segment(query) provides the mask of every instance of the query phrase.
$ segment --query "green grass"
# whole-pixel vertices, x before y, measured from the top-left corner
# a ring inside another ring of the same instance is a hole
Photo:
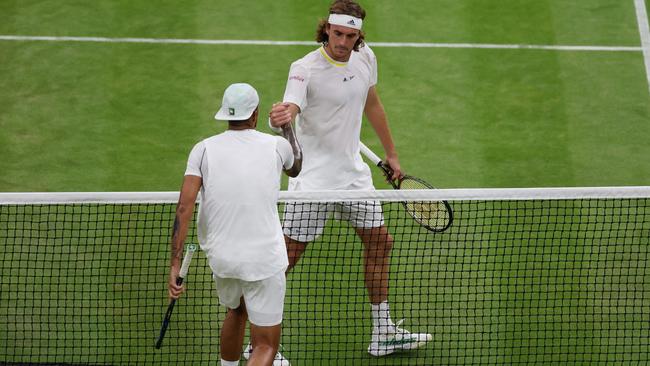
[[[529,50],[401,49],[378,47],[380,90],[405,171],[433,181],[439,187],[497,187],[647,185],[650,180],[649,146],[644,137],[650,135],[648,92],[641,52],[586,52]],[[225,46],[19,42],[2,41],[0,56],[0,137],[1,169],[0,191],[150,191],[178,189],[188,152],[194,143],[225,128],[212,119],[225,86],[236,81],[248,81],[260,91],[262,111],[281,98],[289,64],[313,47]],[[37,35],[226,39],[309,40],[327,2],[258,2],[242,7],[221,1],[166,2],[154,5],[137,2],[6,2],[0,5],[0,34]],[[414,0],[403,4],[368,3],[367,35],[369,41],[391,41],[638,46],[639,38],[632,3],[608,1],[543,1],[528,5],[517,1],[487,2],[447,1],[434,4]],[[376,150],[379,143],[370,128],[364,126],[363,139]]]
[[[505,217],[465,217],[461,207],[457,223],[444,235],[399,232],[401,239],[393,253],[391,288],[396,315],[407,318],[407,327],[434,333],[433,345],[417,352],[376,359],[367,355],[369,312],[360,269],[361,248],[347,227],[330,229],[322,240],[312,245],[290,278],[284,338],[286,355],[297,364],[320,364],[315,358],[339,357],[365,365],[414,364],[641,364],[648,361],[648,324],[647,219],[628,238],[616,224],[575,220],[574,226],[587,229],[585,237],[572,237],[568,226],[518,217],[514,210]],[[379,62],[379,89],[405,171],[445,188],[650,185],[650,96],[641,52],[601,52],[375,47]],[[282,97],[289,64],[317,46],[237,46],[25,42],[0,41],[0,191],[177,191],[189,151],[195,142],[225,129],[214,117],[224,88],[232,82],[249,82],[259,89],[262,115]],[[14,361],[134,364],[215,363],[222,309],[218,307],[203,257],[191,268],[197,285],[178,306],[170,335],[179,345],[155,353],[152,346],[164,311],[169,216],[159,213],[156,229],[84,227],[90,238],[78,238],[44,218],[40,233],[13,244],[0,235],[4,257],[22,268],[2,266],[3,279],[0,313],[0,338],[9,347],[0,349],[0,362]],[[254,1],[243,4],[224,1],[61,1],[7,0],[0,2],[0,35],[22,35],[221,39],[310,40],[330,1]],[[364,27],[369,41],[557,45],[640,46],[633,1],[595,0],[412,1],[364,1],[368,14]],[[376,137],[366,123],[361,138],[377,152],[381,150]],[[377,188],[389,188],[375,171]],[[561,209],[544,207],[540,211],[565,214]],[[150,239],[130,237],[141,229]],[[621,239],[598,237],[608,231]],[[0,221],[0,231],[9,230],[7,221]],[[393,217],[391,226],[405,223]]]

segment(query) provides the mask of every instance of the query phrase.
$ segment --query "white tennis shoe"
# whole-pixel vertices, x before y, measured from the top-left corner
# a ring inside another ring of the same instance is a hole
[[[368,352],[373,356],[384,356],[393,353],[397,351],[417,349],[432,340],[432,335],[427,333],[412,333],[404,329],[400,328],[400,326],[404,320],[402,319],[392,326],[386,327],[373,327],[371,342],[368,348]]]
[[[275,366],[291,366],[290,362],[278,351],[275,357],[272,365]],[[243,352],[243,356],[247,361],[250,357],[252,352],[252,347],[250,343],[246,346],[246,347]],[[280,349],[282,349],[282,347],[280,344]]]

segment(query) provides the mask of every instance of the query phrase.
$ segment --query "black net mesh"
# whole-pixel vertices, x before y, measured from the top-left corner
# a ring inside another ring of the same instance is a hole
[[[388,297],[393,319],[410,332],[431,334],[431,340],[420,348],[375,358],[368,353],[373,327],[369,297],[364,274],[364,245],[348,220],[359,220],[357,213],[367,211],[367,203],[295,203],[294,212],[331,211],[325,226],[288,276],[282,339],[283,355],[294,365],[502,365],[611,364],[644,365],[650,362],[650,266],[648,248],[650,233],[649,198],[633,199],[601,199],[498,201],[453,201],[454,223],[448,230],[436,234],[419,226],[398,202],[382,202],[385,225],[392,238]],[[216,365],[219,359],[219,328],[226,310],[219,305],[210,270],[202,251],[195,254],[186,282],[189,291],[178,301],[161,351],[153,348],[166,307],[169,247],[175,204],[125,204],[48,204],[0,205],[0,258],[2,279],[0,295],[0,364],[169,365]],[[305,213],[284,226],[314,226],[309,235],[319,234],[318,222]]]

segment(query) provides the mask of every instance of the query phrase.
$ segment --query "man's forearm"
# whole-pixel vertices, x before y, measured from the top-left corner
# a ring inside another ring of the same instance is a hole
[[[364,108],[365,114],[380,140],[388,158],[397,158],[397,154],[389,128],[387,116],[378,94],[374,87],[371,87],[368,93],[366,104]]]
[[[171,255],[172,263],[178,260],[179,262],[182,258],[183,244],[184,240],[179,239],[180,219],[178,215],[176,215],[174,222],[172,237],[171,248]]]
[[[396,156],[397,152],[389,129],[386,115],[382,107],[380,110],[375,110],[369,113],[366,113],[366,115],[381,142],[383,146],[387,156]]]
[[[182,260],[182,257],[185,239],[187,235],[190,220],[194,207],[186,207],[180,203],[177,207],[172,234],[171,249],[171,259],[170,263],[172,266],[179,265]]]
[[[292,177],[296,177],[300,173],[302,164],[302,152],[301,147],[296,137],[292,127],[291,123],[282,126],[282,134],[288,141],[291,145],[294,157],[294,161],[293,165],[290,169],[286,170],[287,175]]]

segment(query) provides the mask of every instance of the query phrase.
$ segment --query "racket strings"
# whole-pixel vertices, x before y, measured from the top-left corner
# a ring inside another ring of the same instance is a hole
[[[449,226],[451,219],[450,211],[444,201],[410,201],[405,203],[405,207],[407,211],[418,223],[436,230],[444,230]],[[434,189],[431,185],[426,182],[414,177],[406,176],[399,181],[399,188],[405,190]]]
[[[432,189],[434,188],[424,181],[421,180],[410,176],[404,176],[400,181],[399,185],[400,189],[410,190],[425,189]]]

